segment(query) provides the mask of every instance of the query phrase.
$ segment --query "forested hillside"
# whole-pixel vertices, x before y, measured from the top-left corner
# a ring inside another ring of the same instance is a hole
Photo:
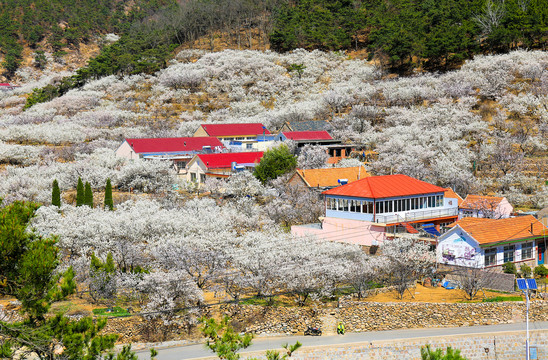
[[[103,48],[100,55],[90,60],[88,66],[79,70],[76,74],[46,88],[40,89],[29,98],[28,106],[51,99],[83,84],[90,79],[116,74],[153,73],[165,67],[175,48],[205,38],[213,51],[216,39],[223,38],[227,44],[237,48],[271,48],[278,51],[286,51],[298,48],[329,50],[366,50],[370,60],[375,59],[393,71],[406,73],[416,67],[437,71],[453,68],[475,54],[502,53],[518,48],[543,49],[548,41],[548,0],[510,0],[501,2],[497,0],[417,1],[400,0],[391,2],[370,0],[354,1],[301,0],[297,1],[275,0],[189,0],[176,5],[168,4],[160,9],[155,14],[132,24],[118,27],[125,29],[119,41]],[[147,3],[151,9],[160,4]],[[111,20],[118,25],[117,16]]]
[[[504,52],[517,48],[545,48],[548,37],[548,2],[544,0],[428,0],[424,1],[406,0],[387,1],[383,0],[364,0],[360,1],[342,0],[302,0],[286,2],[278,8],[273,17],[274,25],[270,38],[273,50],[285,51],[297,48],[332,50],[367,48],[370,52],[370,59],[377,55],[394,67],[405,65],[413,67],[424,61],[426,66],[436,69],[461,62],[474,54],[489,52]]]
[[[125,34],[134,22],[154,13],[161,7],[175,3],[175,0],[150,0],[124,1],[102,0],[85,0],[76,2],[68,0],[0,0],[0,53],[3,57],[2,66],[6,76],[11,77],[20,65],[22,58],[23,45],[35,50],[37,67],[44,66],[44,51],[51,52],[54,58],[62,57],[65,53],[65,48],[78,48],[80,43],[87,43],[99,35],[109,33]]]

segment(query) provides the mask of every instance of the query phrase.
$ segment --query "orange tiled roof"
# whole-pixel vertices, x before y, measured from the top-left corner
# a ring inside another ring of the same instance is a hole
[[[447,226],[449,227],[453,227],[457,225],[461,225],[465,226],[479,224],[479,223],[484,224],[487,222],[495,220],[496,219],[486,218],[468,217],[464,217],[456,222],[449,225]]]
[[[347,179],[349,183],[370,176],[363,166],[355,166],[357,167],[335,168],[311,169],[298,169],[297,172],[300,177],[307,183],[309,187],[330,187],[339,186],[338,179]]]
[[[459,208],[460,207],[463,201],[464,201],[461,196],[460,196],[455,192],[454,192],[452,188],[446,188],[445,190],[444,197],[447,198],[456,198],[458,203]]]
[[[467,209],[483,209],[487,206],[493,208],[493,211],[504,198],[502,197],[483,196],[479,195],[467,195],[463,202],[459,206],[460,208]]]
[[[513,218],[497,219],[473,218],[470,217],[464,218],[454,224],[458,225],[481,245],[486,244],[490,244],[500,242],[510,242],[544,235],[548,235],[547,228],[535,218],[531,215],[526,215]]]

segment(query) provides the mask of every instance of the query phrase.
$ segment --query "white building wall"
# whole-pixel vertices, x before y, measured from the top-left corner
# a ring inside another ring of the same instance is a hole
[[[130,159],[134,159],[139,158],[139,156],[132,148],[127,141],[124,141],[116,151],[116,156],[119,157]]]
[[[198,157],[196,161],[192,161],[188,164],[188,168],[186,176],[187,181],[193,181],[192,177],[194,176],[192,175],[196,176],[195,182],[200,183],[201,174],[205,174],[207,171],[205,164],[204,165]]]
[[[445,264],[472,267],[483,267],[484,263],[484,253],[477,242],[459,228],[457,226],[439,238],[439,242],[436,250],[437,262]]]

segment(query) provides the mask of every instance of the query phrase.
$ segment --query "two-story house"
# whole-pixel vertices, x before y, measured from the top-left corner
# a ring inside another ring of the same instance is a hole
[[[431,234],[439,235],[440,227],[448,225],[456,220],[458,215],[458,203],[456,198],[445,198],[445,189],[405,175],[386,175],[384,176],[372,176],[338,187],[323,192],[325,199],[325,217],[321,218],[321,223],[292,227],[292,233],[297,236],[314,236],[329,240],[353,243],[365,246],[377,245],[384,240],[405,233],[422,234],[427,237]]]

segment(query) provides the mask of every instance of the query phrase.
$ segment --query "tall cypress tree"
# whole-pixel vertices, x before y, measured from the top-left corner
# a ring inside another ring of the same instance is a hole
[[[84,185],[80,177],[78,180],[77,188],[76,201],[76,206],[80,206],[84,205],[85,201],[84,189]]]
[[[60,191],[59,187],[58,182],[55,178],[52,185],[52,199],[51,201],[53,206],[61,207],[61,198]]]
[[[107,208],[112,211],[113,209],[113,204],[112,189],[111,182],[110,178],[107,178],[105,190],[104,205],[105,208]]]
[[[87,205],[93,208],[93,193],[90,185],[89,182],[86,182],[85,184],[84,201],[84,205]]]

